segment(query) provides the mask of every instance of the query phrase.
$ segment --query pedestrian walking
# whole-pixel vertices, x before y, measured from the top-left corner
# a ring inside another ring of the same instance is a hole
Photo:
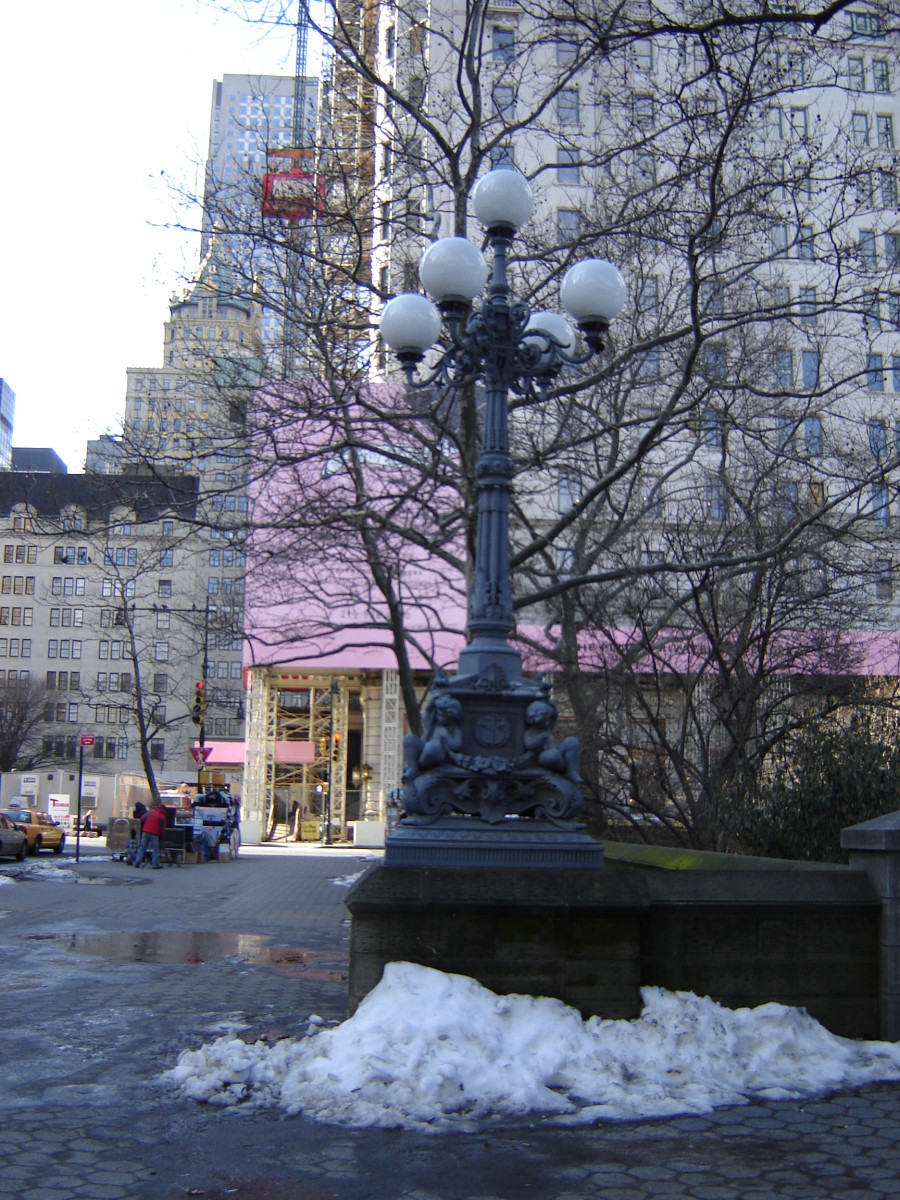
[[[166,827],[166,817],[165,810],[161,803],[156,802],[148,813],[142,817],[142,828],[140,842],[137,854],[132,865],[136,868],[140,866],[148,849],[150,854],[152,869],[161,869],[159,858],[161,838]]]

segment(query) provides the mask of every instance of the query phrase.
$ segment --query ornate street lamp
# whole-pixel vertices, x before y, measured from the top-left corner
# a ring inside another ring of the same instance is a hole
[[[420,279],[429,298],[412,293],[398,296],[386,305],[379,325],[383,341],[395,351],[412,388],[431,388],[437,381],[458,389],[482,381],[486,392],[483,437],[476,469],[478,500],[475,561],[468,611],[467,640],[455,677],[436,676],[424,714],[424,737],[407,736],[401,803],[406,815],[403,824],[429,824],[447,816],[478,817],[494,826],[510,816],[532,816],[571,828],[582,804],[577,740],[569,737],[557,745],[551,735],[556,716],[548,682],[523,678],[521,654],[508,642],[514,628],[509,562],[509,504],[515,467],[509,451],[508,393],[543,397],[563,366],[583,363],[602,350],[607,329],[624,304],[627,290],[619,270],[606,260],[589,259],[576,264],[564,276],[560,290],[561,302],[582,333],[589,350],[577,355],[573,328],[561,314],[534,311],[510,298],[506,262],[516,230],[530,218],[533,201],[529,183],[516,171],[498,168],[480,179],[471,197],[475,216],[486,228],[493,258],[491,272],[479,248],[461,236],[442,239],[429,246],[419,262]],[[444,330],[444,339],[435,366],[421,379],[416,370]],[[478,308],[472,305],[487,283],[487,294]]]

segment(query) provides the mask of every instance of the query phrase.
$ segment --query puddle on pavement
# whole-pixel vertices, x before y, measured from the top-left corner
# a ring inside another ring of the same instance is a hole
[[[276,947],[267,944],[267,940],[260,935],[220,932],[157,931],[133,933],[33,935],[30,940],[52,940],[71,953],[113,961],[179,965],[218,962],[235,956],[253,965],[280,967],[287,972],[333,980],[344,978],[341,969],[334,964],[334,956],[297,947]]]
[[[132,879],[89,877],[79,877],[77,881],[79,885],[109,886],[111,887],[141,885],[151,883],[150,879]]]

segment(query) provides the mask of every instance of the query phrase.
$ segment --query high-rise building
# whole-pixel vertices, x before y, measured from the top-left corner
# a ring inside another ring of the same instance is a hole
[[[12,443],[15,408],[15,394],[6,380],[0,377],[0,470],[10,470],[12,463]]]

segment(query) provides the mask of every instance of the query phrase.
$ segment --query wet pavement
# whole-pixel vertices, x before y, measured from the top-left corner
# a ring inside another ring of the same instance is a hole
[[[0,1195],[25,1200],[166,1200],[192,1195],[214,1200],[430,1200],[648,1200],[655,1197],[738,1200],[790,1197],[894,1197],[900,1189],[900,1085],[882,1085],[817,1101],[757,1103],[704,1116],[566,1130],[542,1121],[483,1125],[477,1133],[435,1134],[330,1127],[259,1111],[211,1109],[182,1099],[158,1081],[180,1052],[238,1027],[245,1038],[301,1035],[312,1012],[331,1022],[345,1018],[348,928],[343,902],[347,877],[364,869],[369,859],[353,849],[312,850],[298,847],[249,852],[231,863],[135,872],[91,849],[77,866],[69,855],[53,863],[68,882],[49,882],[44,857],[38,880],[26,873],[0,889]]]

